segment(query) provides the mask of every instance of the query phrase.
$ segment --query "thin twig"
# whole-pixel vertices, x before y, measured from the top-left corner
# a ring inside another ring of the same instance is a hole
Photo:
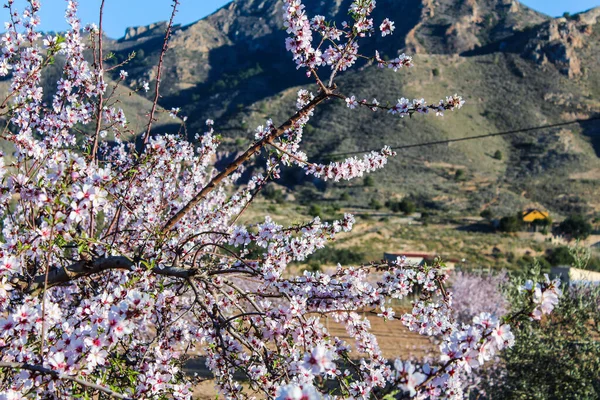
[[[103,75],[103,33],[102,29],[103,25],[103,12],[105,1],[106,0],[102,0],[100,7],[99,15],[98,52],[98,64],[96,65],[96,69],[98,74],[96,79],[100,79]],[[101,129],[103,105],[104,99],[103,95],[104,95],[103,91],[101,90],[98,97],[97,117],[96,122],[96,126],[93,147],[91,155],[92,160],[96,161],[96,155],[98,150],[99,134]]]
[[[163,67],[164,57],[168,49],[169,41],[172,31],[173,23],[179,1],[177,0],[173,0],[173,10],[169,21],[167,27],[157,69],[157,75],[155,87],[155,95],[149,117],[145,135],[143,142],[145,148],[150,138],[150,134],[160,95],[159,94],[160,85]]]

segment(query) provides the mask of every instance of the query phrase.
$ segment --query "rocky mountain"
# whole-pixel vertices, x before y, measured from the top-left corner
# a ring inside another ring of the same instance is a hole
[[[379,21],[386,16],[395,21],[397,29],[392,37],[366,40],[362,51],[369,55],[376,47],[388,58],[404,51],[415,56],[415,68],[395,74],[367,65],[341,76],[338,84],[343,93],[392,101],[399,97],[425,97],[431,103],[448,94],[459,93],[468,101],[466,107],[441,119],[430,116],[404,119],[347,110],[344,104],[331,102],[319,109],[305,136],[311,157],[324,160],[332,154],[371,149],[383,144],[402,145],[484,134],[598,117],[600,113],[600,7],[568,18],[551,18],[536,12],[514,0],[379,0],[374,18]],[[485,207],[505,215],[527,206],[545,207],[562,216],[574,212],[600,213],[599,188],[600,172],[600,121],[594,121],[477,140],[402,150],[391,166],[378,174],[374,189],[357,184],[331,185],[327,191],[304,190],[317,199],[351,205],[364,205],[394,197],[411,196],[429,207],[462,212],[477,212]],[[163,97],[159,104],[165,108],[182,107],[191,132],[201,131],[204,119],[212,117],[234,151],[251,141],[253,128],[271,116],[277,123],[293,112],[295,91],[312,83],[296,69],[285,49],[280,0],[236,0],[196,23],[177,27],[166,59]],[[159,23],[144,27],[129,28],[122,39],[109,43],[118,63],[135,51],[136,57],[126,66],[133,88],[144,80],[153,80],[166,25]],[[348,18],[347,10],[351,0],[304,0],[311,14],[322,14],[338,23]],[[299,171],[289,170],[282,181],[289,186],[307,184]]]

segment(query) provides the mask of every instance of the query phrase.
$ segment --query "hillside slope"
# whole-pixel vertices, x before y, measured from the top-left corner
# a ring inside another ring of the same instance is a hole
[[[328,103],[318,111],[305,136],[310,155],[319,160],[336,153],[377,148],[383,144],[404,145],[504,131],[600,116],[600,7],[572,17],[552,19],[511,0],[418,1],[380,0],[374,17],[377,22],[385,14],[396,22],[397,29],[390,40],[376,39],[362,50],[368,54],[376,47],[389,57],[403,50],[415,55],[415,68],[395,74],[368,66],[340,76],[339,87],[346,94],[391,101],[399,97],[425,97],[431,103],[448,94],[459,93],[468,101],[463,110],[440,119],[431,116],[408,119],[347,110],[342,103]],[[411,195],[430,205],[452,211],[477,212],[487,206],[500,215],[537,204],[564,215],[574,212],[594,213],[600,210],[598,183],[600,176],[600,123],[595,121],[514,135],[402,150],[388,168],[377,174],[375,189],[358,185],[334,185],[324,194],[314,194],[324,201],[340,201],[343,192],[350,194],[349,204],[365,205],[372,201]],[[214,118],[222,133],[238,146],[251,141],[253,127],[263,123],[268,116],[280,122],[293,110],[295,91],[311,82],[296,69],[285,51],[279,0],[236,0],[200,22],[177,28],[166,61],[163,108],[180,106],[189,117],[190,132],[200,131],[205,118]],[[153,79],[164,26],[129,28],[126,37],[112,44],[117,61],[134,51],[139,55],[127,68],[133,86],[144,80]],[[345,19],[350,0],[306,0],[307,8],[339,22]],[[296,171],[286,172],[285,185],[303,184],[302,176]],[[503,154],[502,161],[491,157],[498,149]],[[456,179],[456,170],[463,170],[461,179]]]

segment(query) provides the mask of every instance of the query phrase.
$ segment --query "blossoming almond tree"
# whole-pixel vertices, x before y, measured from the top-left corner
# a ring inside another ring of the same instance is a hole
[[[116,105],[115,88],[128,78],[125,71],[109,86],[102,40],[102,7],[99,26],[90,25],[82,33],[75,0],[65,2],[69,32],[44,38],[38,32],[40,1],[30,0],[22,13],[8,0],[10,16],[2,42],[0,75],[11,80],[0,107],[3,124],[2,137],[14,150],[0,158],[2,233],[0,257],[0,398],[191,398],[192,382],[181,370],[192,349],[201,349],[220,393],[227,398],[369,398],[403,390],[409,396],[461,398],[460,372],[476,368],[514,340],[508,324],[520,317],[538,318],[551,311],[560,294],[557,281],[527,284],[523,309],[502,319],[483,313],[469,325],[458,325],[452,314],[452,295],[445,289],[446,275],[437,265],[417,267],[398,262],[338,268],[334,273],[306,273],[296,277],[286,269],[291,262],[300,261],[354,225],[351,214],[331,223],[315,218],[302,225],[280,226],[267,217],[258,225],[240,225],[237,219],[268,180],[278,178],[281,165],[295,164],[316,177],[333,180],[352,179],[382,167],[393,153],[390,149],[324,165],[310,162],[300,146],[304,127],[318,105],[327,101],[344,101],[357,112],[386,111],[399,117],[442,112],[462,107],[462,99],[455,95],[430,106],[423,100],[400,100],[392,107],[346,95],[334,82],[339,73],[353,67],[360,58],[395,71],[412,65],[412,58],[403,55],[391,60],[359,53],[359,42],[372,34],[393,35],[394,23],[386,18],[377,29],[371,16],[375,0],[354,0],[349,11],[351,21],[338,27],[319,15],[310,20],[300,0],[283,0],[288,49],[296,63],[316,83],[314,91],[299,90],[296,113],[278,126],[270,120],[256,131],[256,142],[226,168],[218,171],[211,163],[219,142],[209,119],[206,132],[189,141],[183,134],[150,135],[157,113],[162,66],[178,1],[174,3],[158,67],[152,109],[140,111],[149,115],[139,146],[122,140],[129,129],[124,113]],[[375,318],[395,318],[390,302],[418,289],[423,292],[411,311],[400,318],[413,331],[442,338],[440,364],[418,366],[399,360],[391,362],[383,357],[363,311],[371,311]],[[51,62],[62,63],[62,75],[53,94],[43,93],[41,76]],[[238,183],[243,167],[259,154],[268,154],[263,174],[257,173],[245,184]],[[354,346],[329,333],[324,324],[325,315],[345,326]],[[371,284],[365,277],[375,271],[381,279]],[[243,386],[233,376],[237,371],[248,382]],[[259,258],[250,256],[250,247],[261,249]],[[83,57],[87,47],[92,59]]]

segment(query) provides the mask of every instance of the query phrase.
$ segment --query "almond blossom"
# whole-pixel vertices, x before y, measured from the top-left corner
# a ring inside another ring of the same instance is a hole
[[[205,133],[144,135],[142,148],[121,138],[133,131],[115,93],[116,84],[128,84],[126,70],[113,76],[102,52],[102,26],[89,25],[82,31],[75,0],[66,1],[65,16],[70,29],[62,36],[52,35],[43,39],[38,31],[40,3],[30,0],[20,13],[11,0],[5,4],[12,16],[4,34],[0,74],[10,80],[0,112],[11,125],[2,137],[13,147],[10,155],[0,155],[0,211],[3,224],[0,245],[0,396],[7,398],[70,398],[107,396],[124,399],[191,398],[196,379],[184,372],[186,360],[201,351],[220,395],[226,398],[315,399],[330,396],[328,381],[336,382],[340,398],[367,398],[377,393],[403,390],[413,397],[461,398],[460,372],[477,368],[514,341],[509,327],[515,318],[479,314],[470,325],[456,323],[446,273],[440,265],[412,266],[401,258],[393,262],[337,267],[335,271],[295,274],[289,264],[301,261],[351,229],[355,221],[350,213],[330,222],[319,218],[284,226],[266,216],[258,223],[246,223],[240,218],[262,187],[280,177],[282,165],[295,165],[316,178],[336,181],[353,179],[384,167],[394,152],[389,148],[330,163],[314,163],[302,149],[304,130],[318,106],[327,101],[346,102],[352,112],[386,110],[395,115],[434,114],[461,108],[464,102],[457,94],[437,103],[400,98],[395,108],[346,96],[336,83],[337,75],[358,64],[368,69],[370,63],[396,71],[413,63],[405,54],[389,60],[360,54],[361,43],[379,27],[385,37],[396,28],[392,20],[374,21],[375,0],[354,0],[350,5],[351,21],[335,26],[321,16],[310,17],[301,0],[283,0],[284,27],[288,35],[285,45],[297,67],[314,80],[315,86],[298,90],[295,114],[278,124],[271,119],[255,130],[255,142],[225,168],[214,166],[220,141],[214,120],[206,120]],[[411,330],[441,340],[438,364],[417,366],[405,361],[392,362],[383,356],[369,318],[398,318]],[[526,311],[534,317],[551,312],[560,295],[559,281],[525,285]],[[42,78],[50,61],[61,67],[54,92],[43,102]],[[422,294],[403,315],[391,305],[391,299],[401,299],[418,290]],[[326,316],[344,327],[348,341],[329,331]],[[159,95],[150,110],[139,110],[149,118],[145,131],[151,133]],[[169,114],[183,124],[181,109],[176,107]],[[179,1],[174,0],[166,44]],[[235,373],[242,373],[247,383],[241,385]]]

